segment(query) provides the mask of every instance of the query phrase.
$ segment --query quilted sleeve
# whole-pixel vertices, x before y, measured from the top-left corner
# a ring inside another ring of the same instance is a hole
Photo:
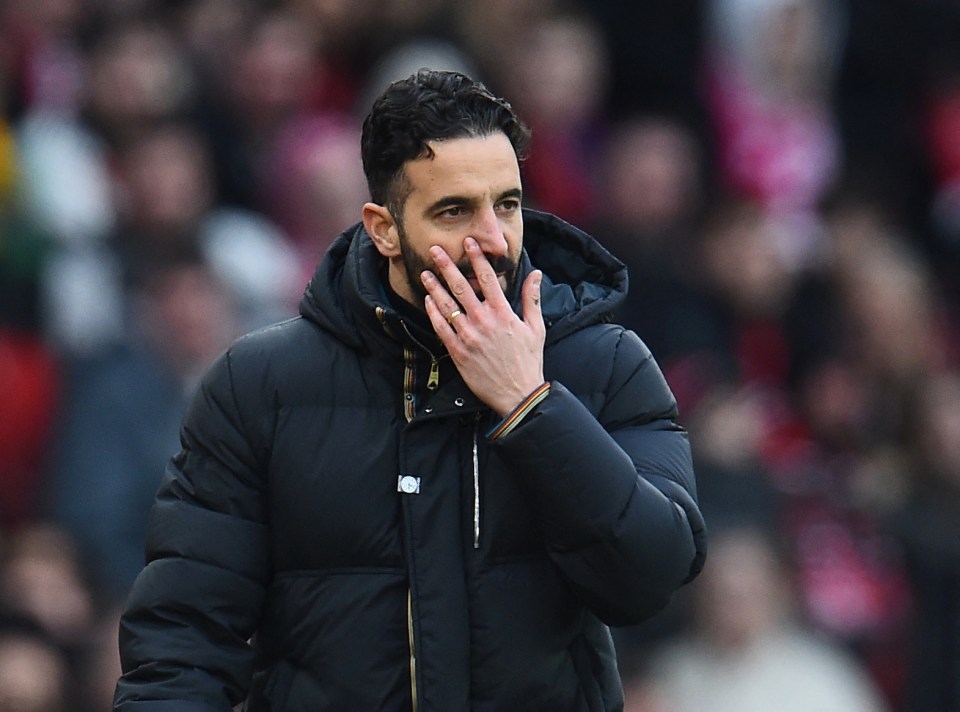
[[[123,674],[117,685],[114,709],[122,712],[227,711],[245,698],[253,667],[253,652],[248,642],[257,625],[270,573],[268,530],[265,521],[262,473],[264,447],[254,434],[258,429],[245,419],[238,404],[230,351],[209,368],[185,417],[181,433],[181,450],[171,459],[151,512],[146,550],[147,564],[135,582],[121,620],[120,641]]]
[[[706,528],[697,504],[694,472],[687,431],[677,423],[677,404],[660,370],[646,346],[630,331],[610,329],[589,351],[598,354],[613,352],[612,363],[582,364],[579,373],[604,374],[604,383],[588,393],[574,393],[562,383],[554,382],[547,397],[511,433],[492,444],[515,473],[536,515],[550,555],[573,587],[603,621],[614,626],[640,622],[665,606],[673,592],[700,572],[706,553]]]

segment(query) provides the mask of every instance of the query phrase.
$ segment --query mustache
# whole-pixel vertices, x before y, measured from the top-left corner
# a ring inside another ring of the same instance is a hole
[[[511,275],[519,266],[506,255],[502,255],[494,257],[485,254],[485,256],[496,274],[500,274]],[[469,279],[477,277],[469,261],[465,258],[460,262],[455,264],[464,277]]]

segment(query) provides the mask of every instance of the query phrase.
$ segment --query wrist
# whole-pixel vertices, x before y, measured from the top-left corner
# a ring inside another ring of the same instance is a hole
[[[545,381],[531,392],[518,404],[504,416],[504,418],[487,433],[488,439],[493,440],[504,436],[510,432],[526,418],[549,394],[551,382]]]

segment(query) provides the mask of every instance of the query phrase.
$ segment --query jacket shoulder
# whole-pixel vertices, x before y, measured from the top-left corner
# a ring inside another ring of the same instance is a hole
[[[239,412],[258,419],[283,407],[324,400],[332,385],[350,379],[358,367],[357,355],[334,336],[306,319],[298,316],[251,332],[237,339],[213,362],[205,374],[201,387],[229,395]]]
[[[301,316],[297,316],[256,330],[238,338],[225,352],[234,374],[259,374],[263,377],[276,376],[297,378],[305,368],[312,372],[323,365],[323,360],[344,347],[335,337]]]
[[[636,333],[620,325],[612,323],[600,323],[585,327],[556,342],[545,354],[545,369],[549,372],[547,378],[562,381],[596,416],[618,420],[620,412],[648,420],[678,417],[676,400],[656,360],[648,347]]]

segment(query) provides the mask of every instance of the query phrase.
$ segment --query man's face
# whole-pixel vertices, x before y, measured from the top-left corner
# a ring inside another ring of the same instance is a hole
[[[480,290],[462,245],[466,237],[474,237],[498,275],[501,288],[508,293],[516,278],[522,245],[521,184],[518,163],[511,144],[503,133],[488,136],[454,139],[429,143],[435,156],[407,162],[403,170],[410,191],[403,207],[403,218],[397,225],[402,260],[390,262],[390,286],[403,298],[422,308],[425,294],[419,275],[425,269],[436,271],[427,250],[434,245],[442,246],[479,295]]]

